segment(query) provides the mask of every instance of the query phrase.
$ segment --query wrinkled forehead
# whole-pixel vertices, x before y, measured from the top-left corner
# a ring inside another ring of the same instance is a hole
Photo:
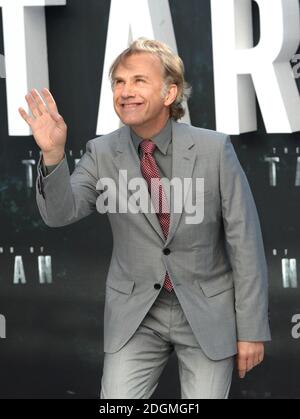
[[[127,56],[121,57],[114,70],[113,75],[112,73],[113,78],[121,77],[123,73],[124,74],[129,74],[133,75],[137,74],[139,75],[143,75],[149,78],[156,76],[163,76],[163,72],[164,74],[162,63],[160,59],[157,55],[145,52],[141,52],[139,53],[134,53]]]

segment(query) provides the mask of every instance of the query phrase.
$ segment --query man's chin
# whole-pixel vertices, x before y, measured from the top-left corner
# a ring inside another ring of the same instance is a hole
[[[137,127],[142,125],[143,124],[143,120],[137,118],[131,117],[123,117],[119,115],[119,117],[121,121],[124,125],[126,125],[130,127]]]

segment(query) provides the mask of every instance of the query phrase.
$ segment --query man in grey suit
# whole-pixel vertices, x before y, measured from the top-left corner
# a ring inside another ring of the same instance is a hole
[[[269,341],[267,267],[257,211],[246,177],[240,165],[228,135],[177,123],[184,114],[183,103],[188,95],[182,60],[165,45],[157,41],[141,38],[136,41],[115,60],[110,73],[114,97],[114,107],[124,126],[113,133],[88,141],[85,153],[70,176],[65,150],[67,127],[49,90],[43,89],[42,96],[34,89],[26,95],[32,116],[20,108],[20,114],[31,127],[36,142],[43,152],[38,164],[37,191],[37,202],[43,220],[50,227],[64,226],[75,222],[103,207],[103,196],[120,204],[121,195],[103,188],[108,178],[116,185],[117,193],[125,181],[128,200],[135,197],[129,185],[131,181],[142,178],[150,202],[159,199],[160,205],[167,204],[168,210],[108,211],[114,242],[113,251],[107,279],[104,318],[104,364],[101,385],[101,398],[150,398],[157,386],[160,375],[173,350],[177,353],[182,398],[227,398],[231,384],[233,365],[236,357],[240,377],[262,362],[264,357],[264,342]],[[165,180],[204,180],[204,190],[198,191],[191,185],[191,195],[204,210],[204,217],[196,223],[188,222],[186,206],[176,212],[174,203],[179,197],[174,191],[171,197],[162,187],[156,195],[148,183],[154,179],[159,180],[159,189]]]

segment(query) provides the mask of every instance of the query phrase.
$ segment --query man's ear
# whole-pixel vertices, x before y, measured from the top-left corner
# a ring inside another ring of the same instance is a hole
[[[169,106],[173,104],[171,103],[174,103],[177,97],[178,92],[178,88],[176,84],[173,84],[169,86],[167,95],[165,97],[165,103],[164,101],[165,106]]]

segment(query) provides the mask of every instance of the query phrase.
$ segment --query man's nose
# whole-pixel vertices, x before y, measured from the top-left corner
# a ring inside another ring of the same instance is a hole
[[[122,92],[122,97],[124,98],[126,98],[130,97],[135,96],[135,92],[134,87],[132,83],[124,83],[124,84]]]

